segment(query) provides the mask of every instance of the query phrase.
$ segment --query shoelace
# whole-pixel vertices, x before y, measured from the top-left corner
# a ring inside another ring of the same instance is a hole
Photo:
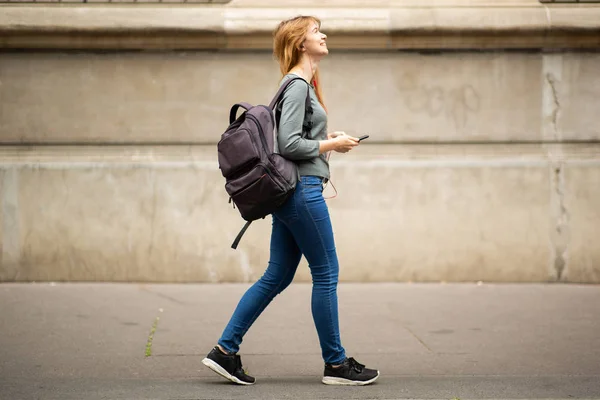
[[[361,364],[354,359],[354,358],[351,357],[348,359],[350,367],[356,371],[357,373],[361,373],[365,367],[365,365]]]
[[[248,373],[247,371],[243,369],[241,361],[241,356],[237,355],[235,357],[235,362],[236,370],[240,370],[242,372],[247,375]]]

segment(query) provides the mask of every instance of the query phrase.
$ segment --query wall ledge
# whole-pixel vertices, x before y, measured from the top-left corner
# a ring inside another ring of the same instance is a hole
[[[564,6],[529,5],[523,6],[395,7],[364,8],[354,7],[334,8],[240,7],[233,5],[38,5],[0,5],[0,47],[4,49],[218,49],[271,50],[272,30],[281,19],[300,14],[315,15],[322,19],[323,29],[329,36],[330,48],[394,50],[409,49],[510,49],[514,48],[537,49],[600,49],[600,5]]]

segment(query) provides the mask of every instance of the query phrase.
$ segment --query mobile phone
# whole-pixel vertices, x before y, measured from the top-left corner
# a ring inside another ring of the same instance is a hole
[[[364,136],[360,136],[358,139],[359,142],[365,139],[369,138],[369,135],[362,135]]]

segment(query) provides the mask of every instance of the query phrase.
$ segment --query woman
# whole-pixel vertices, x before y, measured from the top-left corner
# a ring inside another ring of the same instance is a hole
[[[255,383],[255,379],[244,372],[238,351],[244,335],[268,304],[291,283],[302,255],[307,258],[313,279],[312,304],[312,313],[319,339],[325,364],[323,383],[334,385],[365,385],[374,382],[379,377],[379,372],[368,368],[346,355],[340,339],[338,317],[337,288],[339,269],[329,212],[322,194],[324,184],[329,178],[329,169],[326,154],[331,151],[346,153],[359,144],[358,139],[341,132],[327,133],[327,116],[318,79],[318,67],[320,60],[328,54],[326,35],[320,32],[320,22],[317,18],[301,16],[281,22],[274,34],[274,54],[279,63],[283,78],[280,84],[295,76],[301,77],[290,84],[283,94],[278,130],[278,147],[281,155],[298,163],[300,178],[294,193],[273,215],[269,265],[264,274],[243,296],[217,344],[203,361],[206,366],[235,383],[247,385]],[[302,138],[307,84],[312,103],[311,128],[307,137]]]

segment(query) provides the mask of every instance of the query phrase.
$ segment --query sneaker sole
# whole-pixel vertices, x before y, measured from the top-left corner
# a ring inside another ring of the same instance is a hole
[[[252,385],[256,382],[251,383],[242,381],[229,373],[214,361],[208,358],[204,358],[202,361],[203,364],[213,371],[225,378],[237,384],[244,385]]]
[[[354,381],[342,378],[334,377],[323,377],[322,383],[329,385],[350,386],[361,386],[368,385],[376,381],[379,376],[379,371],[377,376],[367,381]]]

